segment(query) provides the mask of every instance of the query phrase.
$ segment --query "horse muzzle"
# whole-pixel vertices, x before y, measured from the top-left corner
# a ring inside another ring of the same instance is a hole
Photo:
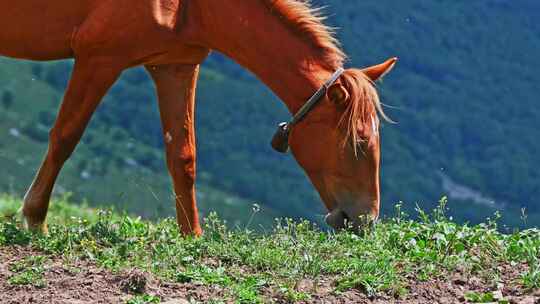
[[[335,208],[334,210],[329,213],[325,216],[325,222],[331,227],[336,230],[343,230],[346,226],[347,228],[347,223],[345,222],[349,221],[349,219],[345,212],[343,211],[339,208]]]
[[[376,221],[374,217],[369,214],[358,215],[353,217],[346,212],[341,209],[342,208],[337,207],[325,216],[325,221],[329,226],[338,231],[343,230],[348,230],[355,233],[360,233],[366,230],[372,228]]]

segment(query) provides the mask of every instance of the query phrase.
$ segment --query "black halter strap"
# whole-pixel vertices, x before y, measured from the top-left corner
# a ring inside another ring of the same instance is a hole
[[[336,82],[339,77],[343,74],[344,70],[343,68],[339,68],[331,77],[328,81],[327,81],[315,92],[292,118],[289,122],[283,122],[279,124],[278,129],[274,135],[271,144],[273,148],[277,151],[281,153],[285,153],[289,151],[288,139],[290,131],[294,125],[303,120],[306,116],[319,102],[322,98],[327,92],[328,88]]]

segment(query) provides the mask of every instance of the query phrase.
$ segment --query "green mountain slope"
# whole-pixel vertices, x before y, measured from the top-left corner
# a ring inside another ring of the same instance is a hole
[[[383,87],[384,100],[397,108],[389,111],[399,124],[384,130],[384,155],[383,184],[387,200],[401,199],[407,201],[422,200],[433,201],[442,192],[439,172],[494,199],[498,205],[507,208],[525,207],[532,213],[539,211],[535,199],[540,193],[540,176],[534,166],[540,159],[537,137],[540,124],[540,110],[538,106],[538,78],[540,43],[540,3],[533,1],[432,2],[408,1],[388,6],[376,1],[346,2],[328,1],[331,6],[343,12],[353,12],[359,18],[347,18],[345,14],[335,13],[334,22],[342,26],[341,37],[355,64],[367,63],[367,59],[397,54],[401,58],[399,67]],[[460,211],[460,217],[472,218],[476,215],[484,216],[493,209],[461,203],[454,208]],[[518,213],[514,210],[512,216],[518,217]]]
[[[540,211],[534,199],[540,195],[540,175],[533,164],[540,162],[540,143],[536,140],[540,126],[540,109],[537,105],[540,62],[540,4],[536,1],[518,1],[490,0],[479,2],[406,1],[402,2],[318,0],[315,5],[328,5],[329,23],[339,28],[338,35],[350,57],[349,65],[358,66],[373,64],[392,56],[401,57],[397,67],[380,86],[383,101],[392,106],[386,110],[399,124],[383,126],[383,163],[382,178],[383,212],[390,215],[393,202],[403,200],[409,213],[417,204],[430,209],[442,194],[450,194],[450,207],[456,219],[478,222],[498,209],[506,210],[506,224],[519,225],[521,208],[526,208],[529,224],[538,224]],[[274,153],[267,144],[277,123],[288,118],[288,113],[273,94],[248,72],[219,54],[213,54],[204,64],[198,91],[197,118],[200,184],[261,203],[281,215],[319,219],[323,211],[317,195],[292,158]],[[129,201],[144,207],[124,206],[148,215],[155,212],[153,195],[136,184],[138,180],[158,182],[153,188],[167,196],[169,187],[161,152],[161,132],[151,84],[143,70],[135,69],[125,73],[101,106],[82,145],[75,154],[60,182],[66,190],[95,201]],[[46,132],[51,123],[69,73],[70,62],[43,63],[20,63],[2,58],[0,65],[1,152],[14,155],[5,164],[14,173],[0,180],[2,187],[19,192],[26,186],[45,146]],[[11,147],[13,136],[7,135],[14,124],[40,148]],[[83,171],[97,178],[80,182]],[[16,163],[22,158],[24,170]],[[217,201],[213,208],[222,208]]]

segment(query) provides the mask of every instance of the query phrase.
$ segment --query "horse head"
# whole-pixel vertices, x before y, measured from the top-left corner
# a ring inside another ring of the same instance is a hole
[[[325,221],[335,229],[342,229],[349,226],[357,230],[377,219],[379,214],[380,194],[379,182],[380,158],[379,118],[389,120],[382,110],[381,105],[374,83],[391,70],[397,59],[393,57],[382,64],[363,69],[350,69],[343,71],[322,88],[325,93],[320,96],[319,100],[300,121],[281,125],[273,143],[274,147],[283,152],[289,147],[297,161],[307,174],[320,195],[329,212]]]

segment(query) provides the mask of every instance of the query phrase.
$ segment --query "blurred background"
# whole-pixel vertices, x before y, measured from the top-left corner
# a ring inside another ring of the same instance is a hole
[[[393,216],[395,203],[402,201],[402,209],[414,216],[416,206],[430,211],[442,196],[448,196],[450,213],[456,221],[476,223],[500,210],[503,224],[511,227],[540,225],[540,172],[536,166],[540,163],[540,55],[540,2],[536,0],[430,1],[419,0],[399,1],[364,0],[358,1],[318,0],[313,5],[325,7],[329,24],[338,28],[337,34],[350,59],[346,66],[359,67],[378,63],[392,56],[401,58],[396,67],[378,86],[388,114],[399,123],[382,126],[382,210],[385,217]],[[273,152],[268,144],[277,123],[290,117],[279,100],[250,73],[219,53],[213,53],[203,65],[197,95],[198,199],[203,216],[214,210],[232,225],[246,225],[252,215],[255,202],[262,208],[253,218],[253,225],[270,225],[275,217],[305,218],[321,222],[325,212],[316,192],[292,157]],[[74,202],[88,201],[91,206],[110,206],[149,218],[175,215],[170,180],[165,167],[161,129],[152,83],[144,71],[138,68],[126,71],[104,100],[78,148],[65,167],[55,189],[55,196],[70,193]],[[49,130],[53,122],[71,70],[72,61],[40,63],[0,58],[0,192],[22,197],[46,150]]]

